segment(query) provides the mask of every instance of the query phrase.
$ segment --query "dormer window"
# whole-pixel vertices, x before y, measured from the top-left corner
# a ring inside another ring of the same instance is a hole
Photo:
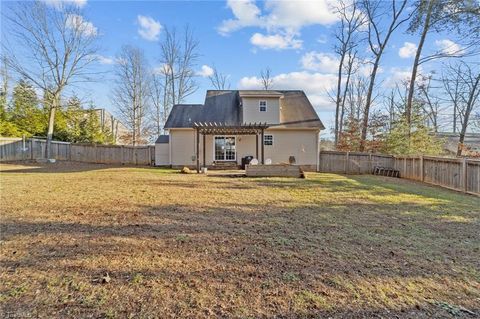
[[[267,101],[265,100],[260,100],[259,103],[259,111],[262,112],[266,112],[267,110]]]

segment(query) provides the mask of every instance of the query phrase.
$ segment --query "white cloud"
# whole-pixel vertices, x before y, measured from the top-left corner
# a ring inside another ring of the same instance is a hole
[[[300,61],[304,69],[312,71],[325,72],[330,73],[334,73],[338,71],[339,61],[337,57],[332,54],[313,51],[307,53],[302,56]]]
[[[313,105],[318,109],[332,109],[333,105],[328,96],[327,91],[332,90],[336,84],[336,76],[331,74],[315,73],[305,71],[295,72],[285,73],[277,75],[272,78],[273,82],[272,89],[301,89],[305,91]],[[260,78],[254,76],[250,77],[243,77],[240,81],[238,85],[240,89],[261,89],[262,87]]]
[[[277,50],[290,49],[298,49],[302,47],[302,41],[294,37],[296,36],[292,34],[290,35],[284,35],[278,34],[268,35],[264,35],[260,33],[255,33],[250,39],[251,44],[255,45],[262,49],[273,49]]]
[[[140,27],[138,30],[138,34],[144,39],[148,41],[157,41],[162,28],[162,25],[157,21],[150,17],[141,15],[137,15],[137,21]]]
[[[300,30],[302,27],[315,24],[328,25],[337,21],[338,17],[334,12],[333,8],[334,0],[319,0],[313,1],[309,0],[289,1],[266,0],[264,7],[264,14],[253,0],[227,0],[227,7],[231,9],[234,16],[233,19],[224,20],[217,30],[224,35],[245,27],[260,27],[269,30],[276,30],[281,29],[295,32]]]
[[[267,0],[264,7],[270,12],[266,18],[267,26],[272,27],[291,28],[297,30],[305,26],[318,24],[325,25],[331,24],[337,21],[338,17],[335,13],[334,8],[335,0],[319,0],[313,1],[309,0],[291,1],[287,1]]]
[[[41,0],[44,2],[48,5],[55,7],[56,9],[60,9],[65,5],[73,5],[79,8],[83,8],[87,3],[87,0]]]
[[[214,72],[213,68],[207,65],[202,65],[201,70],[197,72],[197,76],[198,75],[202,77],[207,77],[212,76]]]
[[[440,49],[442,53],[449,55],[455,55],[462,54],[464,49],[458,44],[452,41],[447,39],[442,39],[444,40],[436,40],[435,42],[436,46]]]
[[[66,24],[67,28],[73,29],[81,33],[86,36],[93,36],[97,35],[98,31],[97,27],[94,26],[91,22],[84,20],[84,18],[80,15],[73,14],[69,14],[66,20]]]
[[[387,88],[395,88],[397,84],[401,87],[403,83],[408,83],[411,77],[411,69],[409,68],[403,68],[393,67],[392,69],[391,67],[389,74],[385,79],[383,83],[383,86]]]
[[[408,42],[404,42],[404,45],[400,48],[398,53],[401,58],[410,58],[414,57],[417,51],[417,45],[414,43]]]
[[[96,55],[96,60],[101,64],[108,65],[112,65],[116,63],[116,59],[112,57],[109,57],[101,55]]]

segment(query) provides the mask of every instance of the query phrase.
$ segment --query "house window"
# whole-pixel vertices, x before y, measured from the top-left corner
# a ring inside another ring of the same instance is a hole
[[[235,136],[215,136],[215,147],[214,149],[215,161],[236,161],[236,140]]]
[[[259,101],[259,111],[262,112],[266,112],[267,108],[267,102],[266,100],[263,100]]]
[[[263,141],[265,146],[273,146],[273,135],[264,135],[264,141]]]

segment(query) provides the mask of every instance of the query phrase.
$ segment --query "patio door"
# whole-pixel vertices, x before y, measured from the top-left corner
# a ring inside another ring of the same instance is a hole
[[[236,140],[235,136],[215,136],[215,150],[214,148],[215,154],[215,161],[236,161]]]

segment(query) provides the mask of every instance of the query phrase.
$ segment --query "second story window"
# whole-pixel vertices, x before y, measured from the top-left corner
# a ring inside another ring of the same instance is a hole
[[[266,112],[267,110],[267,101],[265,100],[260,100],[259,103],[259,111],[262,112]]]

